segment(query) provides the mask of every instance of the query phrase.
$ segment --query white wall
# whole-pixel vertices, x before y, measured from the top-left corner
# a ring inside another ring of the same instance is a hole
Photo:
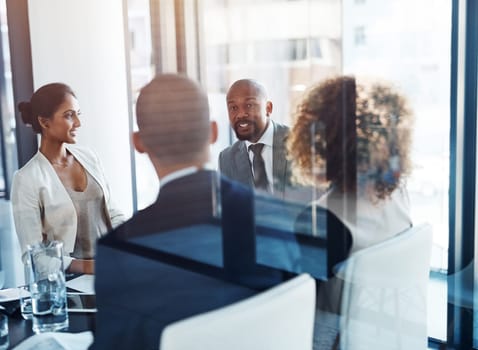
[[[64,82],[71,86],[77,95],[82,113],[81,120],[82,126],[78,134],[78,143],[96,151],[101,158],[115,202],[128,217],[132,212],[132,197],[128,93],[125,52],[123,10],[122,0],[29,0],[30,28],[34,85],[36,89],[46,83],[57,81]]]

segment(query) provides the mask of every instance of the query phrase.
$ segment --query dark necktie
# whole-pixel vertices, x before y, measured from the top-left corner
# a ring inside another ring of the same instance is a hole
[[[253,153],[253,161],[252,168],[253,166],[254,183],[256,188],[261,189],[267,191],[268,189],[268,182],[266,173],[265,168],[265,164],[264,160],[262,156],[262,150],[265,144],[261,143],[256,144],[250,144],[249,148]]]

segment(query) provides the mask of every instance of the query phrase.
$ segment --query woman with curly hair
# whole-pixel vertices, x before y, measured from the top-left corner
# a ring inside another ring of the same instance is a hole
[[[287,142],[294,180],[299,183],[310,185],[326,192],[299,216],[295,228],[304,227],[304,221],[314,228],[323,225],[318,215],[312,215],[325,207],[338,217],[350,231],[352,238],[351,252],[370,246],[398,234],[411,226],[408,197],[404,185],[404,179],[410,170],[410,158],[412,116],[404,98],[389,85],[379,82],[358,83],[354,77],[341,76],[324,81],[311,87],[304,95],[296,110],[294,121]],[[337,344],[341,298],[342,279],[331,278],[317,288],[317,298],[313,350],[331,349]],[[338,232],[330,232],[328,239],[333,239]],[[339,250],[350,249],[338,246]]]
[[[326,189],[326,193],[313,204],[327,208],[346,224],[352,234],[352,251],[367,247],[386,239],[410,227],[409,201],[404,185],[404,177],[410,173],[410,153],[413,118],[404,98],[389,85],[381,82],[357,82],[354,77],[340,76],[322,82],[310,88],[305,94],[297,107],[292,128],[287,141],[287,146],[292,165],[294,180],[300,183]]]

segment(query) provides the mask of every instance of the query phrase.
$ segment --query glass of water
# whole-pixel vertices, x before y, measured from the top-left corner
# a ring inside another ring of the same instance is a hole
[[[28,320],[32,319],[33,315],[32,314],[31,295],[30,294],[29,285],[18,286],[19,298],[20,304],[21,314],[24,319]]]
[[[24,262],[24,271],[25,285],[19,286],[18,288],[20,305],[21,313],[22,317],[27,320],[31,320],[33,316],[32,313],[31,298],[30,289],[30,285],[33,281],[33,275],[31,261],[28,253]]]
[[[8,319],[6,315],[0,314],[0,350],[3,350],[8,348],[9,346]]]
[[[31,301],[33,318],[32,330],[36,333],[55,331],[68,328],[68,317],[66,305],[66,289],[63,259],[63,243],[58,241],[51,241],[30,246],[28,247],[32,271],[32,278],[30,284]]]

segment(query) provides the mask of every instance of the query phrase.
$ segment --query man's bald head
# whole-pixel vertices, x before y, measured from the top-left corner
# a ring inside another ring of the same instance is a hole
[[[264,87],[256,81],[251,79],[241,79],[233,83],[229,89],[226,98],[229,119],[231,126],[235,132],[236,136],[239,140],[247,140],[254,143],[258,141],[268,127],[269,121],[269,117],[272,112],[273,107],[272,102],[267,100],[266,92]]]
[[[208,152],[210,141],[211,124],[209,118],[208,97],[198,84],[183,76],[172,74],[164,74],[156,77],[149,83],[141,89],[136,106],[137,123],[139,128],[139,135],[146,151],[158,159],[162,164],[167,165],[190,163],[208,160],[203,159]]]
[[[230,86],[226,98],[230,95],[242,90],[247,90],[251,93],[254,93],[257,97],[262,98],[267,101],[267,96],[266,91],[263,85],[260,84],[260,83],[253,79],[241,79],[236,81]]]

